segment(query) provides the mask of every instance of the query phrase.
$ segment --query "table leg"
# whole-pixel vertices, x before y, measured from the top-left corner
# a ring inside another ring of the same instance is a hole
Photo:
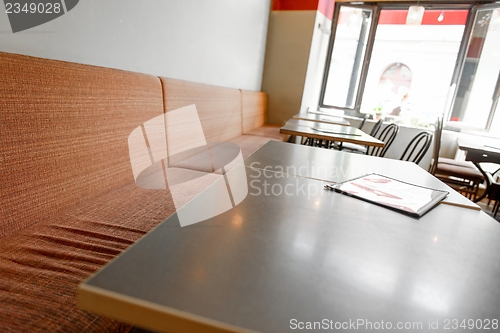
[[[483,170],[478,162],[472,161],[472,162],[482,174],[485,180],[486,186],[486,187],[482,195],[473,200],[475,201],[473,202],[478,202],[482,200],[487,196],[489,188],[491,184],[490,183],[489,178],[485,171]],[[479,187],[479,184],[478,185]]]

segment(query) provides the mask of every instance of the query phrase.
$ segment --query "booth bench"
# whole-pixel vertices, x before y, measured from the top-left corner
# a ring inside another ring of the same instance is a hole
[[[106,68],[0,52],[0,324],[1,332],[126,332],[131,329],[127,325],[80,310],[76,305],[77,285],[173,213],[175,209],[169,189],[144,189],[136,184],[131,164],[129,137],[134,130],[151,119],[180,108],[195,104],[206,142],[232,142],[240,147],[242,155],[246,157],[270,140],[284,141],[288,139],[279,133],[279,127],[266,124],[266,93],[226,88]],[[190,134],[182,123],[166,125],[165,148],[171,149],[170,138]]]

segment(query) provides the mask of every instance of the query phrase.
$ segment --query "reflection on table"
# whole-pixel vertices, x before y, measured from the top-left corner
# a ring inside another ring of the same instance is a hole
[[[384,147],[384,142],[373,137],[355,127],[320,123],[304,120],[299,120],[291,119],[280,129],[280,133],[316,139],[323,140],[341,142],[347,142],[369,146]]]
[[[305,120],[317,122],[321,122],[327,124],[335,124],[339,125],[350,126],[350,122],[347,119],[340,117],[328,115],[324,115],[315,113],[301,112],[303,113],[294,114],[293,119],[300,120]]]

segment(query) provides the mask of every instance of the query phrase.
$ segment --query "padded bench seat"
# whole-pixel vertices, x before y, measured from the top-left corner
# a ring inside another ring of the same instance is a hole
[[[130,326],[76,308],[76,294],[78,284],[87,278],[97,270],[173,213],[175,209],[169,192],[164,190],[148,190],[137,187],[134,182],[108,192],[93,199],[68,208],[53,216],[3,238],[0,243],[0,297],[2,310],[0,312],[0,328],[2,332],[22,332],[39,333],[56,332],[66,333],[97,332],[128,332]]]
[[[268,124],[266,124],[251,130],[245,133],[245,135],[250,135],[264,137],[272,140],[285,142],[286,140],[287,142],[290,137],[290,135],[285,134],[281,134],[279,131],[281,127],[280,125]]]
[[[261,136],[251,135],[244,134],[232,139],[227,141],[237,144],[240,147],[242,152],[243,158],[247,158],[249,156],[261,147],[271,140],[278,141],[282,141],[275,138],[270,138],[265,136]]]

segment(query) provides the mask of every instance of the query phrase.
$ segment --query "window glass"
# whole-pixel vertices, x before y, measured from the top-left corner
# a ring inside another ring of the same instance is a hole
[[[425,10],[421,24],[417,25],[406,25],[406,19],[409,10],[395,9],[381,9],[380,14],[360,111],[364,113],[371,114],[375,117],[411,126],[428,127],[435,123],[436,115],[443,112],[451,79],[453,74],[469,10]]]
[[[353,109],[355,105],[363,62],[365,55],[366,49],[372,17],[372,10],[343,6],[340,10],[333,48],[331,55],[323,101],[324,105]]]
[[[457,90],[455,101],[449,117],[449,121],[461,122],[469,126],[483,129],[487,127],[493,104],[493,97],[500,70],[500,9],[485,9],[477,11],[466,54],[466,58],[463,67]]]

